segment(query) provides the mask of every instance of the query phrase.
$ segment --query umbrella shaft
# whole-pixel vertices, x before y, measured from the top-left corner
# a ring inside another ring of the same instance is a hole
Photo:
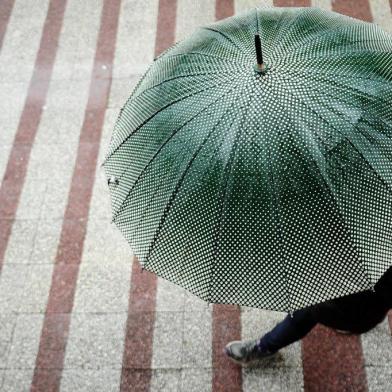
[[[261,69],[263,65],[263,58],[262,53],[261,42],[259,34],[256,34],[255,37],[255,46],[256,50],[257,64],[258,64]]]

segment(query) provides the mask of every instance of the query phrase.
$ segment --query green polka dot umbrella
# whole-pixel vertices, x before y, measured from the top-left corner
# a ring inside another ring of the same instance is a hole
[[[113,222],[121,231],[144,268],[186,289],[210,303],[227,303],[289,312],[316,303],[371,288],[392,264],[392,36],[373,24],[317,8],[259,8],[200,28],[156,58],[135,88],[119,114],[103,164],[110,191]]]

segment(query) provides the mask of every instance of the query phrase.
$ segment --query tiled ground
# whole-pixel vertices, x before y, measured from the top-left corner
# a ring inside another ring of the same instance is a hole
[[[0,196],[0,387],[2,391],[209,391],[390,391],[392,378],[392,350],[389,320],[359,339],[339,336],[318,327],[310,336],[284,350],[282,357],[260,369],[242,370],[220,356],[222,345],[227,338],[258,336],[282,318],[283,314],[245,308],[210,306],[175,286],[139,270],[128,245],[110,221],[110,209],[106,184],[100,166],[116,117],[132,88],[156,54],[200,25],[260,5],[312,5],[339,11],[380,24],[384,29],[392,32],[392,5],[389,0],[279,0],[273,1],[233,0],[1,0],[0,10]]]

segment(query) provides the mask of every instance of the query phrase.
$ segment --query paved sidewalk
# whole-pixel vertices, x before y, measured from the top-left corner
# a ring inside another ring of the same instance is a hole
[[[390,391],[392,378],[392,317],[361,337],[339,335],[326,328],[318,327],[302,341],[283,350],[283,357],[259,369],[242,369],[225,359],[220,351],[229,339],[258,337],[282,318],[285,314],[234,306],[209,305],[181,289],[146,271],[142,272],[129,247],[115,226],[111,224],[109,196],[103,172],[99,166],[103,159],[117,115],[138,79],[156,55],[200,25],[261,5],[278,6],[318,6],[376,23],[392,33],[392,0],[96,0],[3,0],[0,4],[0,211],[0,391],[169,391],[248,391]]]

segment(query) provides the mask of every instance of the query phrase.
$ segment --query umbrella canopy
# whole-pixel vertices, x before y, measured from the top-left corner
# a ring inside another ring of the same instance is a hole
[[[113,221],[121,231],[145,269],[179,285],[210,303],[229,303],[288,312],[329,299],[371,288],[392,263],[392,36],[373,24],[316,8],[268,8],[254,10],[202,27],[155,59],[130,96],[118,117],[103,165],[110,189]]]

